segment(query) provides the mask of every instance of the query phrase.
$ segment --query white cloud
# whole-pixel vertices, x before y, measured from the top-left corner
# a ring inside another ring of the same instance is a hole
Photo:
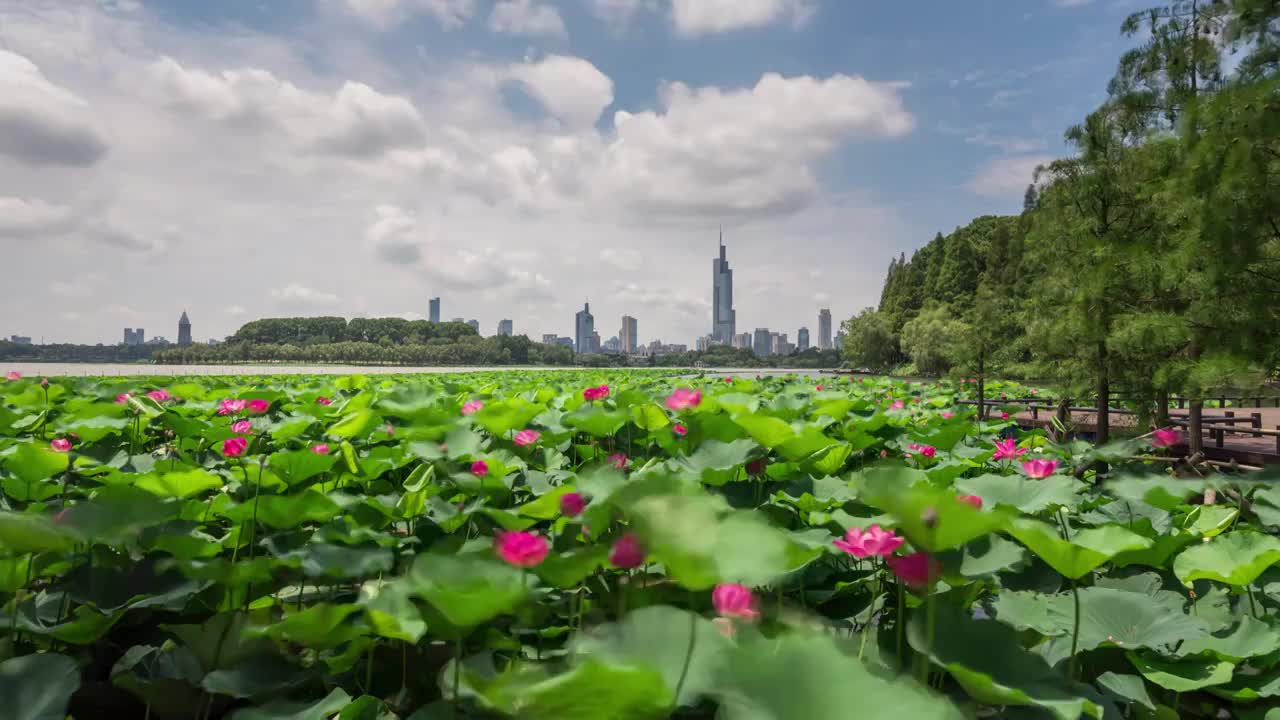
[[[551,55],[538,62],[515,65],[510,68],[510,76],[519,81],[530,95],[540,103],[547,112],[574,127],[585,127],[595,124],[601,112],[613,102],[613,84],[611,79],[589,62],[580,58],[560,55]]]
[[[475,13],[475,0],[343,0],[347,11],[377,27],[386,29],[417,15],[426,15],[431,17],[445,29],[455,29],[460,27]]]
[[[1006,199],[1021,197],[1027,185],[1034,181],[1035,167],[1053,161],[1052,155],[1007,155],[997,157],[987,162],[967,183],[966,188],[976,194],[991,198]]]
[[[331,96],[304,90],[264,69],[227,70],[216,74],[199,69],[185,67],[166,56],[150,65],[148,81],[156,102],[188,117],[224,125],[242,132],[255,131],[273,134],[282,141],[321,151],[354,156],[375,156],[393,148],[418,146],[425,138],[424,120],[412,102],[405,97],[380,93],[364,83],[347,81]]]
[[[803,26],[817,9],[812,0],[672,0],[672,17],[675,27],[680,33],[691,36],[762,27],[787,19],[796,27]]]
[[[92,112],[84,100],[68,90],[50,82],[35,63],[20,54],[0,49],[0,156],[8,156],[28,165],[88,166],[97,162],[107,151],[107,144],[90,122]]]
[[[0,197],[0,238],[9,237],[16,238],[47,237],[61,235],[75,225],[76,219],[70,207],[48,203],[40,199],[26,199],[14,197]]]
[[[417,219],[415,215],[395,205],[384,204],[376,207],[377,220],[366,229],[365,237],[380,258],[394,264],[410,265],[418,262],[421,257],[425,244],[421,237]]]
[[[999,108],[1008,107],[1012,100],[1027,94],[1027,91],[1015,89],[1002,89],[995,92],[987,104],[988,107],[995,108]]]
[[[769,72],[751,89],[725,91],[718,88],[692,88],[681,83],[670,83],[662,93],[663,112],[615,113],[616,137],[607,149],[601,182],[612,196],[625,198],[628,205],[646,212],[719,215],[787,212],[802,206],[820,188],[813,163],[831,153],[845,139],[895,138],[910,133],[915,121],[902,105],[896,86],[843,75],[822,79],[805,76],[789,78]]]
[[[1092,3],[1094,0],[1054,0],[1055,5],[1062,8],[1068,8],[1081,7]]]
[[[296,282],[292,282],[282,287],[274,288],[270,291],[271,297],[284,307],[301,309],[333,307],[340,304],[340,298],[334,294],[306,286]]]
[[[494,6],[487,24],[492,31],[505,34],[535,36],[542,35],[563,36],[567,34],[564,22],[559,12],[554,6],[533,0],[503,0]]]

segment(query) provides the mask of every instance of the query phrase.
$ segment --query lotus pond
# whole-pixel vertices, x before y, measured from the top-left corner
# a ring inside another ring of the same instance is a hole
[[[678,718],[773,719],[1026,717],[1280,717],[1280,538],[1280,492],[1261,475],[1173,476],[1163,435],[1095,447],[1019,430],[1008,421],[980,422],[958,400],[969,387],[867,379],[677,377],[658,373],[498,372],[441,376],[0,380],[0,716],[22,720],[113,718],[428,720],[447,718]]]

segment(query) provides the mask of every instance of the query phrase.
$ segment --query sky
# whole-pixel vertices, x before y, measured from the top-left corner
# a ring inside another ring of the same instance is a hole
[[[178,315],[188,311],[197,341],[226,337],[251,318],[308,315],[425,317],[430,297],[441,296],[443,318],[476,318],[486,336],[508,317],[519,335],[572,334],[574,314],[589,299],[601,337],[615,335],[623,314],[637,316],[640,340],[691,344],[711,329],[712,263],[721,231],[734,272],[738,331],[816,329],[818,309],[830,308],[838,321],[876,303],[889,260],[981,215],[1017,212],[1035,165],[1066,153],[1061,134],[1100,102],[1126,41],[1117,31],[1133,0],[295,0],[0,0],[0,336],[29,335],[47,342],[119,343],[125,326],[176,339]]]

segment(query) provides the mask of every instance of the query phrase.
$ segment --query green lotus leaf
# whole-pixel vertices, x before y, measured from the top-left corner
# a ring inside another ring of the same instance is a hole
[[[72,694],[80,687],[80,670],[73,658],[53,653],[27,654],[0,662],[0,698],[4,699],[7,716],[15,720],[64,720]]]
[[[1187,586],[1197,579],[1206,579],[1238,586],[1249,585],[1268,568],[1280,561],[1280,539],[1272,535],[1255,532],[1237,531],[1216,537],[1202,544],[1192,546],[1174,558],[1173,569],[1176,576]]]
[[[1118,526],[1111,525],[1080,530],[1073,534],[1070,541],[1061,539],[1058,529],[1045,523],[1028,519],[1021,519],[1009,525],[1009,533],[1065,577],[1075,579],[1082,577],[1121,552],[1139,550],[1152,546],[1150,540]]]

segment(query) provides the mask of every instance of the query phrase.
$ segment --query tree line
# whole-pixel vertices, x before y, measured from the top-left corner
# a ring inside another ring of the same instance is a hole
[[[390,318],[307,317],[262,319],[248,322],[222,344],[170,347],[155,353],[155,362],[169,364],[202,364],[271,362],[420,365],[505,365],[509,364],[572,365],[575,359],[571,349],[534,343],[526,336],[495,336],[482,339],[470,325],[455,322],[437,323]]]
[[[1121,57],[1103,104],[1064,134],[1074,153],[1038,169],[1019,216],[981,218],[891,263],[878,309],[867,309],[845,322],[845,359],[879,369],[910,362],[918,372],[1019,375],[1056,381],[1066,392],[1107,406],[1117,388],[1163,421],[1171,392],[1190,397],[1192,448],[1199,449],[1202,399],[1214,389],[1256,387],[1280,367],[1280,0],[1181,0],[1130,15],[1119,29],[1140,43]],[[1108,438],[1107,414],[1099,413],[1099,440]]]

